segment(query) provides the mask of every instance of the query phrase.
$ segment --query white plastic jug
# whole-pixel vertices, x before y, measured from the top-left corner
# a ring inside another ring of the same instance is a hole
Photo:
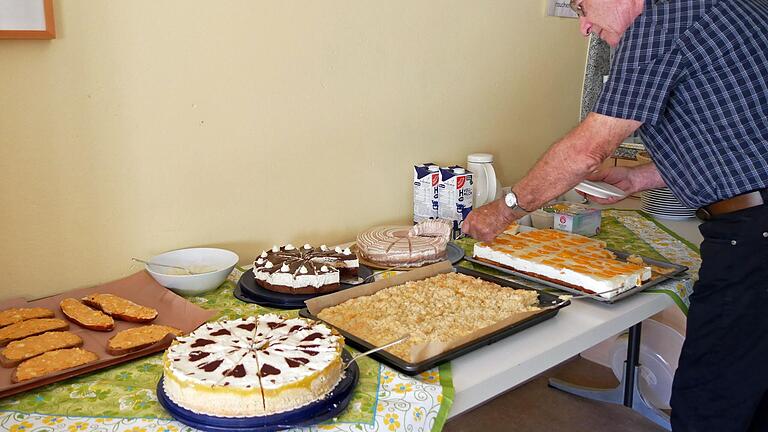
[[[493,166],[493,155],[485,153],[476,153],[468,155],[467,164],[467,169],[474,174],[474,191],[473,208],[477,208],[502,196],[502,188],[496,176]]]

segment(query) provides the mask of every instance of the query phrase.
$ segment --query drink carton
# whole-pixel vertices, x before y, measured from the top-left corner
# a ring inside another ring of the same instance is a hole
[[[461,233],[460,228],[463,221],[472,210],[473,196],[473,174],[459,166],[451,166],[449,167],[440,168],[440,176],[438,200],[438,213],[440,218],[447,219],[453,221],[453,238],[458,237]]]
[[[439,167],[432,163],[424,163],[426,164],[415,165],[413,175],[413,219],[415,224],[427,219],[434,219],[438,218],[438,188],[440,176]]]
[[[554,218],[553,222],[554,228],[566,232],[588,236],[595,236],[600,232],[601,220],[601,210],[576,203],[558,203],[544,209],[545,211],[553,213]]]

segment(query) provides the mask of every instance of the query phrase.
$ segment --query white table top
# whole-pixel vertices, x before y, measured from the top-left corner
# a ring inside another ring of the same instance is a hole
[[[514,387],[618,333],[674,304],[673,300],[666,294],[640,293],[612,304],[605,304],[591,299],[576,299],[552,318],[493,344],[479,349],[452,361],[452,372],[455,391],[455,399],[449,417],[457,415],[489,399]]]

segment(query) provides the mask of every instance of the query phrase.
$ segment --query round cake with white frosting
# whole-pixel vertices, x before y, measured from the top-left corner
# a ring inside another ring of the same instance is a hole
[[[179,337],[164,353],[164,390],[168,397],[179,406],[200,414],[225,417],[248,417],[268,415],[293,410],[325,397],[337,384],[343,376],[341,353],[344,343],[344,338],[323,323],[300,318],[286,319],[274,314],[206,323],[187,336]]]
[[[289,244],[281,247],[275,246],[269,251],[263,251],[254,262],[253,272],[257,284],[266,289],[289,294],[311,294],[332,292],[339,289],[340,277],[356,277],[359,264],[357,256],[348,248],[329,248],[325,245],[315,248],[308,244],[298,248]]]
[[[358,235],[356,244],[361,257],[373,264],[386,267],[415,267],[436,262],[445,258],[447,244],[450,239],[451,227],[450,221],[437,219],[423,221],[411,227],[405,226],[380,226],[372,228]]]

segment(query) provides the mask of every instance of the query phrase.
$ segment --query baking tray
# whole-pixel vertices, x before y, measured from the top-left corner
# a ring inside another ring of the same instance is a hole
[[[577,295],[588,295],[588,298],[607,303],[614,303],[649,288],[671,279],[677,280],[681,279],[681,275],[687,271],[688,267],[682,265],[669,263],[641,256],[644,262],[647,264],[670,270],[670,273],[664,274],[652,272],[651,279],[638,286],[630,289],[610,298],[606,298],[599,295],[560,284],[513,270],[509,268],[494,264],[468,256],[464,258],[470,262],[500,271],[501,272],[512,275]],[[619,260],[626,261],[627,256],[634,255],[627,252],[612,249],[608,249],[616,255]]]
[[[97,286],[72,290],[63,293],[32,301],[21,298],[7,300],[0,303],[0,309],[15,307],[44,307],[52,310],[56,317],[69,323],[69,331],[81,337],[84,342],[83,348],[99,355],[99,359],[90,363],[31,380],[15,383],[11,383],[11,376],[15,368],[0,368],[0,399],[15,394],[122,363],[161,351],[168,347],[174,339],[174,335],[168,335],[158,343],[137,351],[117,356],[109,354],[106,350],[108,339],[124,329],[154,324],[169,325],[188,333],[218,313],[216,310],[205,310],[160,285],[145,271],[141,271],[125,278]],[[86,329],[68,320],[61,311],[59,304],[61,300],[68,297],[80,298],[94,293],[110,293],[158,310],[158,317],[150,323],[144,324],[128,322],[116,319],[114,330],[107,332],[102,332]]]
[[[551,307],[518,322],[429,358],[415,363],[409,362],[383,350],[369,355],[382,362],[407,375],[414,375],[435,367],[442,363],[452,360],[472,351],[493,343],[553,317],[563,308],[570,304],[570,300],[563,300],[552,294],[535,289],[539,294],[539,307]],[[535,290],[518,283],[477,271],[461,267],[454,267],[454,271],[460,273],[479,278],[506,287],[518,289]],[[336,327],[350,345],[362,351],[371,349],[375,346],[359,338],[345,330]],[[303,317],[323,321],[310,313],[306,308],[299,310],[299,315]]]

